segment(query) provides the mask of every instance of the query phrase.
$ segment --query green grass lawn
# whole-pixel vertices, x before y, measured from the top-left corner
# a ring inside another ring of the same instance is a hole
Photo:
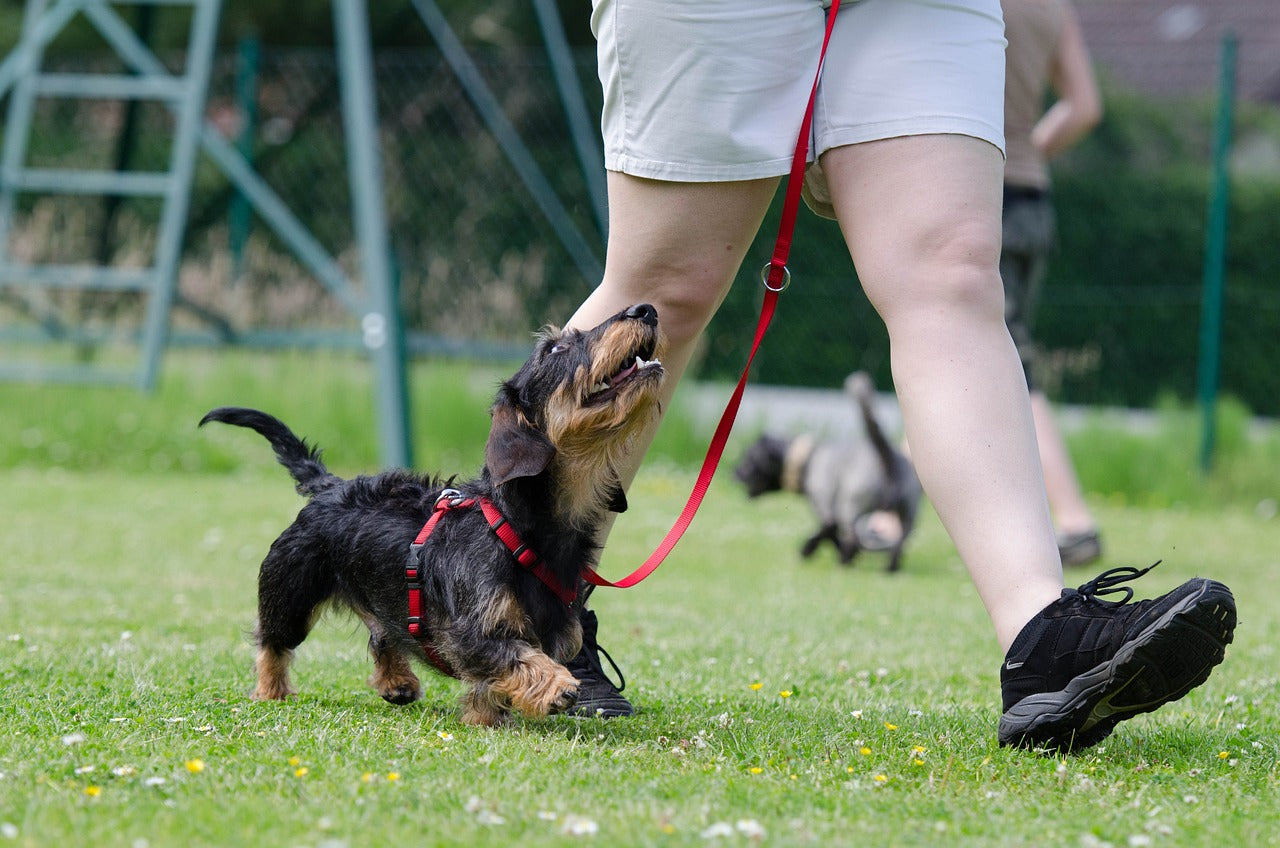
[[[504,730],[475,729],[457,721],[458,683],[424,672],[426,699],[407,708],[386,705],[363,683],[370,670],[362,628],[351,619],[328,616],[299,651],[294,678],[302,693],[288,704],[249,701],[257,562],[301,504],[282,470],[262,465],[234,472],[183,471],[181,462],[167,471],[14,467],[0,472],[0,845],[184,846],[599,845],[1266,845],[1280,840],[1279,622],[1280,523],[1248,508],[1149,510],[1098,502],[1111,565],[1165,563],[1138,583],[1140,597],[1155,594],[1197,573],[1219,577],[1238,594],[1240,626],[1226,661],[1206,684],[1182,701],[1122,725],[1107,742],[1078,756],[1053,758],[996,746],[999,652],[980,604],[936,518],[926,514],[899,576],[886,575],[876,554],[842,570],[829,554],[802,565],[795,552],[811,521],[801,500],[782,495],[749,503],[724,472],[684,541],[655,577],[634,589],[597,591],[602,642],[627,674],[627,692],[641,711],[634,719],[521,721]],[[609,552],[606,574],[628,572],[646,556],[678,513],[693,479],[686,471],[653,468],[641,475]],[[158,437],[173,442],[211,438],[192,430]]]

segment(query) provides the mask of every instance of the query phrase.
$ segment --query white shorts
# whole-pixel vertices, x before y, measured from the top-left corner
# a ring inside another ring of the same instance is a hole
[[[691,182],[745,180],[787,174],[818,61],[825,24],[825,0],[593,0],[592,28],[597,39],[599,71],[604,91],[602,123],[606,169],[654,179]],[[960,134],[976,137],[1003,149],[1004,36],[1000,0],[843,0],[825,62],[815,105],[810,161],[832,147],[907,135]],[[811,166],[806,199],[819,208],[826,199],[820,173]]]

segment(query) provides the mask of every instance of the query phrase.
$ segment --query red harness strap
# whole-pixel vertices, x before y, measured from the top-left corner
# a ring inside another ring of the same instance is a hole
[[[432,664],[449,676],[457,676],[434,648],[422,622],[423,606],[424,576],[422,552],[427,540],[443,516],[449,511],[479,506],[490,528],[508,549],[519,564],[537,577],[567,606],[577,597],[577,586],[564,586],[541,557],[523,541],[515,530],[490,500],[482,496],[466,497],[456,490],[447,489],[438,498],[432,514],[411,545],[405,571],[408,594],[408,632],[419,640]]]

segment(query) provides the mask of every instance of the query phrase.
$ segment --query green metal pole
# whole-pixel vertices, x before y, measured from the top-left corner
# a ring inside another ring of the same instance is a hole
[[[1206,473],[1212,466],[1216,435],[1215,412],[1219,386],[1225,260],[1229,197],[1228,159],[1230,150],[1233,117],[1237,38],[1229,32],[1223,36],[1219,104],[1216,124],[1205,255],[1198,369],[1198,392],[1202,418],[1202,437],[1200,453],[1200,469]]]
[[[375,363],[378,421],[383,466],[407,467],[412,465],[404,342],[399,304],[392,275],[383,190],[371,42],[366,0],[332,0],[339,59],[342,106],[348,153],[348,173],[361,265],[367,289],[368,307],[361,320],[364,343]]]
[[[251,168],[254,160],[254,141],[257,119],[257,97],[260,45],[256,36],[245,36],[238,41],[235,86],[235,98],[237,110],[244,120],[234,145]],[[232,283],[238,281],[244,273],[244,252],[252,228],[252,211],[249,201],[239,189],[234,189],[229,208],[229,247],[232,259]]]

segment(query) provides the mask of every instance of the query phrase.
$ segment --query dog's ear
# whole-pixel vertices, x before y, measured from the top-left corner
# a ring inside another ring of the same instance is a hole
[[[520,477],[532,477],[544,471],[556,453],[555,448],[545,434],[533,427],[512,403],[498,402],[493,408],[491,429],[485,448],[485,463],[496,486]]]
[[[626,494],[621,483],[614,472],[614,479],[610,487],[608,507],[609,511],[620,514],[626,512],[628,508],[628,503]]]

